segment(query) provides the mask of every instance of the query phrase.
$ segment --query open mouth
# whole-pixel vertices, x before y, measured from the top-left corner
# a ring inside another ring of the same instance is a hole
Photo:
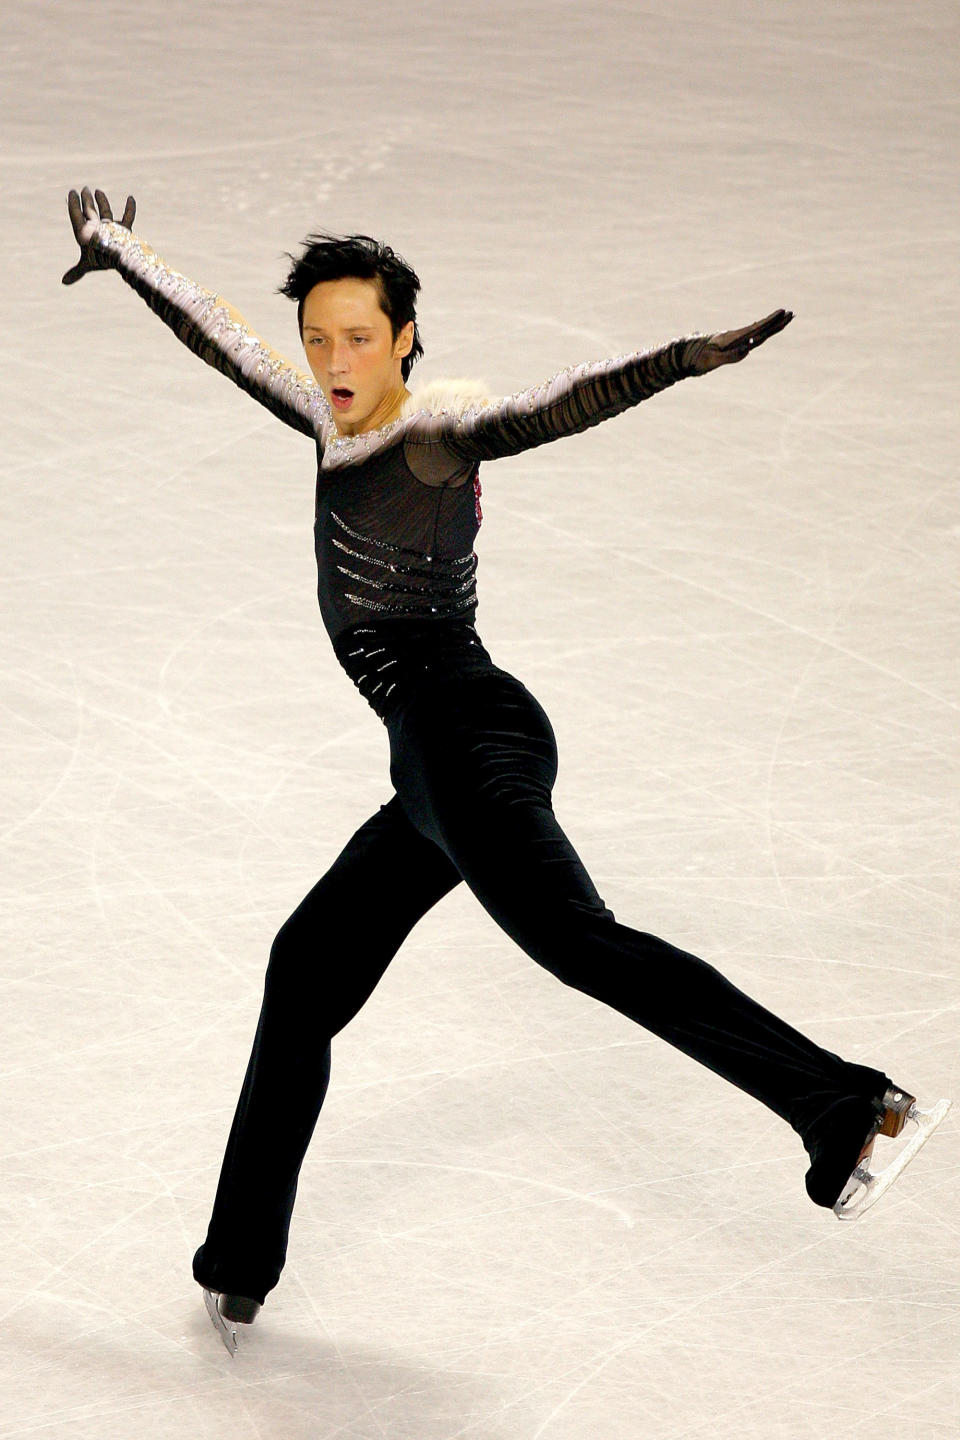
[[[340,409],[348,408],[352,402],[354,397],[354,392],[346,387],[338,387],[331,390],[331,398],[335,406]]]

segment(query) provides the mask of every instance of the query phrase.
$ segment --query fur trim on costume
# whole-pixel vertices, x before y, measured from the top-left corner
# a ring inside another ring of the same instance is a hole
[[[483,408],[496,402],[495,397],[490,394],[485,382],[475,379],[456,378],[433,380],[412,391],[402,408],[400,418],[425,410],[437,415],[445,411],[461,414],[472,408]]]

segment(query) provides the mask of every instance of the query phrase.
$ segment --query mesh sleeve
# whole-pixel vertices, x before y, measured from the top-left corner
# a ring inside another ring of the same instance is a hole
[[[585,430],[619,414],[695,372],[686,364],[686,347],[697,335],[675,340],[655,349],[568,368],[544,383],[484,406],[468,409],[462,415],[449,412],[421,416],[406,441],[414,466],[426,472],[437,467],[427,453],[432,446],[461,461],[482,461],[511,456],[540,445]],[[426,451],[419,459],[415,453],[422,445]]]
[[[318,384],[267,346],[247,326],[242,317],[220,297],[173,270],[132,231],[114,221],[101,221],[93,242],[100,268],[116,268],[123,278],[191,351],[228,377],[280,420],[316,440],[328,411],[326,400]]]

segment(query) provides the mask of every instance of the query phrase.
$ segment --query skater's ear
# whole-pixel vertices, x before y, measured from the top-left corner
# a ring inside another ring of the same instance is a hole
[[[413,347],[416,327],[414,321],[410,321],[401,328],[397,336],[393,351],[393,358],[403,358],[409,355]]]

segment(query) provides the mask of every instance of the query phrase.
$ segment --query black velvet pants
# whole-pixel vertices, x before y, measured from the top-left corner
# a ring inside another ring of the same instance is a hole
[[[621,924],[605,905],[551,809],[558,759],[553,730],[545,711],[520,681],[496,667],[485,674],[437,679],[387,719],[394,796],[364,823],[278,932],[271,949],[258,1028],[224,1158],[208,1236],[194,1258],[194,1277],[213,1289],[263,1299],[282,1273],[299,1171],[329,1083],[332,1038],[360,1010],[416,921],[462,880],[517,946],[567,984],[616,1009],[759,1100],[791,1125],[808,1146],[830,1111],[852,1099],[879,1098],[890,1083],[885,1073],[849,1063],[815,1044],[732,985],[714,967],[656,937]]]

